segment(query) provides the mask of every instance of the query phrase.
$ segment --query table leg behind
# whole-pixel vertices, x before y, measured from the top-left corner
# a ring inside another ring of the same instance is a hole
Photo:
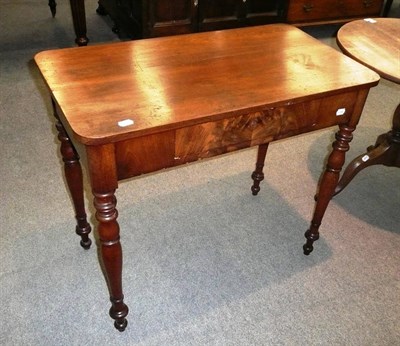
[[[118,212],[116,208],[116,202],[115,191],[117,187],[117,179],[114,152],[114,148],[112,144],[100,146],[87,146],[89,170],[94,198],[94,205],[96,209],[96,218],[98,222],[98,232],[100,243],[100,259],[102,263],[106,280],[107,281],[112,305],[109,312],[110,316],[115,320],[114,325],[121,332],[125,330],[127,323],[128,307],[124,303],[124,298],[122,288],[122,249],[120,241],[120,231],[118,221],[117,223]]]
[[[49,5],[52,15],[52,17],[55,17],[56,13],[56,7],[57,5],[55,0],[49,0],[48,7]]]
[[[267,143],[259,145],[258,149],[256,165],[255,170],[252,174],[251,176],[254,182],[251,188],[252,193],[254,196],[257,195],[260,190],[260,186],[259,188],[260,182],[264,179],[263,166],[264,168],[265,159],[269,143]]]
[[[91,245],[91,241],[89,237],[91,230],[89,223],[88,223],[84,204],[83,183],[82,169],[79,160],[80,159],[67,134],[55,110],[54,100],[53,102],[54,114],[57,120],[56,125],[58,132],[58,138],[61,143],[60,151],[63,158],[65,175],[68,187],[72,198],[75,211],[75,216],[77,221],[76,232],[81,238],[80,244],[85,249],[89,249]]]
[[[86,24],[85,5],[84,0],[70,0],[70,3],[72,14],[74,30],[76,35],[76,39],[75,42],[80,46],[85,46],[88,44],[89,40],[86,35]]]

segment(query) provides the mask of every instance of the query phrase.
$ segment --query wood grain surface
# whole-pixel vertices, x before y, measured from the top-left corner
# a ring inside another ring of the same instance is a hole
[[[99,144],[187,126],[238,115],[244,110],[257,112],[266,108],[286,105],[314,99],[318,95],[325,96],[339,89],[348,91],[377,83],[377,75],[349,58],[304,33],[300,29],[284,24],[271,25],[126,42],[111,44],[40,52],[35,59],[50,89],[62,112],[61,119],[65,117],[77,139],[84,144]],[[121,127],[118,122],[131,118],[133,125]]]

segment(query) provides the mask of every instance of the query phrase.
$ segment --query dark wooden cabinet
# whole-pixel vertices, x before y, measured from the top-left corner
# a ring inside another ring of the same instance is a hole
[[[98,13],[103,14],[109,14],[116,26],[131,38],[153,37],[180,34],[193,32],[217,30],[245,26],[278,22],[283,22],[285,18],[285,6],[286,0],[99,0],[99,6]]]
[[[285,18],[284,10],[286,1],[278,0],[203,0],[199,0],[199,16],[198,14],[199,31],[206,31],[223,29],[244,26],[282,22]]]
[[[109,15],[114,23],[113,31],[119,34],[121,30],[127,35],[131,38],[140,38],[142,35],[141,31],[139,31],[141,24],[140,20],[141,20],[142,7],[140,2],[128,0],[99,0],[98,3],[99,5],[97,11],[100,15]]]
[[[183,34],[197,31],[197,2],[188,0],[167,1],[165,0],[153,0],[149,1],[132,1],[141,4],[142,8],[141,13],[134,14],[141,26],[136,29],[143,37],[151,37],[164,36],[174,34]]]
[[[351,19],[368,16],[379,16],[381,12],[383,4],[383,0],[313,0],[290,0],[289,3],[287,17],[287,22],[298,24],[306,24],[310,23],[342,21],[346,19]]]
[[[287,1],[276,1],[254,0],[248,0],[244,1],[246,8],[246,25],[261,25],[267,23],[272,23],[285,21],[286,13]]]
[[[99,0],[99,7],[98,12],[102,14],[109,14],[116,26],[115,31],[120,30],[132,38],[154,37],[204,31],[218,30],[236,27],[258,25],[280,22],[285,22],[300,25],[320,24],[344,21],[365,16],[380,16],[384,0]]]
[[[244,20],[245,14],[242,0],[198,0],[198,25],[199,31],[209,31],[236,27],[244,25]]]

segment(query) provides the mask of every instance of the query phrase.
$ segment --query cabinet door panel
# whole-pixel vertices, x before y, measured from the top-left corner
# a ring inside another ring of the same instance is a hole
[[[102,10],[109,15],[115,24],[114,30],[121,30],[122,36],[126,35],[131,38],[137,38],[141,37],[140,15],[141,13],[139,1],[121,0],[117,1],[113,0],[99,0],[98,3]]]
[[[285,4],[285,0],[245,0],[246,10],[246,21],[248,25],[259,25],[269,23],[277,22],[281,22],[284,20]]]
[[[178,34],[189,33],[197,30],[197,7],[194,0],[176,0],[172,1],[168,0],[150,0],[146,2],[146,8],[144,9],[143,20],[144,37],[151,37]]]
[[[199,31],[206,31],[237,27],[245,24],[243,22],[245,17],[244,3],[243,0],[198,0],[199,12]]]

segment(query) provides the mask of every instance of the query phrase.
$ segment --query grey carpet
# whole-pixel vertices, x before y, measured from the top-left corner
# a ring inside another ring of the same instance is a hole
[[[274,143],[269,148],[261,193],[255,198],[250,193],[251,176],[257,151],[252,149],[121,183],[117,193],[122,243],[124,251],[124,286],[126,301],[130,308],[128,329],[122,334],[115,330],[108,315],[108,294],[97,258],[96,247],[84,252],[74,231],[73,213],[63,177],[47,91],[32,60],[35,53],[46,49],[73,46],[74,38],[68,1],[58,1],[57,16],[52,19],[46,0],[0,0],[0,93],[0,190],[1,196],[0,213],[0,345],[319,345],[400,345],[400,210],[399,169],[376,166],[362,172],[345,191],[331,202],[321,227],[321,237],[310,257],[302,255],[303,235],[309,224],[314,206],[313,198],[324,161],[333,139],[334,128]],[[383,80],[370,93],[348,157],[352,158],[374,142],[377,135],[390,129],[392,113],[400,99],[400,86]],[[89,36],[92,44],[116,41],[109,19],[95,15],[96,0],[86,1]],[[327,26],[306,29],[310,34],[335,47],[335,27]],[[88,196],[87,201],[91,222],[94,210]],[[393,10],[398,14],[399,4],[395,1]]]

